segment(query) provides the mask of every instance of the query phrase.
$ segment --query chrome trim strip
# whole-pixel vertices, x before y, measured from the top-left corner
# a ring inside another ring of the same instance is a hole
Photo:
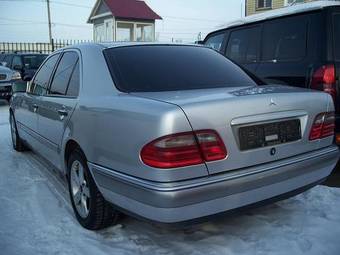
[[[252,125],[258,123],[265,122],[269,122],[269,123],[273,122],[277,122],[278,120],[283,121],[286,119],[298,118],[309,115],[308,114],[308,113],[304,111],[282,111],[284,112],[269,113],[249,116],[236,118],[231,121],[231,126],[243,125],[250,124]]]
[[[112,178],[119,179],[123,182],[142,187],[152,190],[164,192],[170,192],[194,188],[235,179],[244,177],[264,172],[283,167],[324,156],[330,153],[339,153],[339,150],[337,146],[333,145],[333,146],[317,151],[312,152],[291,158],[280,160],[282,162],[274,161],[266,164],[276,164],[262,168],[259,166],[249,167],[249,169],[255,169],[242,173],[238,173],[225,175],[221,178],[216,176],[203,177],[199,179],[194,179],[200,182],[183,184],[185,181],[180,182],[166,183],[159,183],[145,180],[141,179],[131,176],[112,170],[106,168],[95,164],[88,161],[89,169],[92,171],[99,171],[100,173]]]
[[[51,149],[59,153],[60,150],[58,146],[51,142],[47,139],[42,136],[28,127],[21,123],[22,122],[17,121],[18,125],[21,130],[25,132],[33,138],[40,142],[44,144]]]

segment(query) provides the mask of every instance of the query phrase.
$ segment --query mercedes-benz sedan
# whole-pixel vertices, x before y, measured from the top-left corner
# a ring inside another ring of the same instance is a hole
[[[70,47],[55,52],[46,59],[27,88],[27,93],[15,93],[10,108],[10,121],[14,148],[19,151],[31,148],[67,177],[72,205],[76,216],[81,225],[89,229],[99,229],[116,222],[119,211],[127,212],[140,217],[163,223],[181,222],[212,215],[256,204],[284,198],[303,191],[323,181],[331,172],[339,158],[338,147],[333,145],[334,133],[334,108],[331,97],[326,93],[281,86],[261,86],[261,81],[249,74],[217,52],[208,48],[190,45],[134,44],[91,44]]]

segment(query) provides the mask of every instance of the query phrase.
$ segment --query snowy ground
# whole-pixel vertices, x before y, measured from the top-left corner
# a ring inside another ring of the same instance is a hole
[[[1,104],[0,109],[0,254],[4,255],[49,254],[91,254],[95,255],[108,254],[176,254],[180,255],[197,254],[215,254],[219,255],[228,254],[277,254],[340,255],[340,189],[319,186],[297,197],[268,206],[250,211],[246,214],[233,217],[227,217],[203,224],[189,227],[185,229],[167,229],[126,217],[118,225],[99,232],[92,232],[82,229],[75,220],[71,207],[68,201],[68,195],[63,182],[50,171],[38,157],[31,153],[16,153],[12,150],[11,145],[8,121],[8,107]]]

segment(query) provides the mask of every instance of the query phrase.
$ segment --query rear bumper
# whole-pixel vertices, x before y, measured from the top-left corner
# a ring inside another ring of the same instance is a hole
[[[98,186],[106,200],[121,208],[144,218],[163,223],[173,223],[191,220],[240,208],[286,194],[317,182],[325,178],[331,173],[339,158],[339,151],[337,146],[332,146],[323,149],[294,157],[270,163],[217,175],[186,181],[171,183],[156,183],[129,176],[89,163],[89,167]]]

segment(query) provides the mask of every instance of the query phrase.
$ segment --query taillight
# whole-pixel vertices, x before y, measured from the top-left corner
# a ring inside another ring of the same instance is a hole
[[[311,140],[315,140],[324,138],[335,135],[335,116],[334,112],[329,112],[331,113],[322,113],[316,116],[311,130],[309,139]]]
[[[314,89],[323,91],[331,95],[335,103],[336,97],[336,81],[335,66],[333,65],[325,65],[316,70],[312,78],[311,84],[311,88]]]
[[[227,152],[223,142],[217,132],[210,130],[200,130],[200,131],[181,133],[171,135],[159,138],[144,146],[141,152],[141,159],[146,165],[157,168],[175,168],[201,164],[205,162],[220,160],[226,158]]]

